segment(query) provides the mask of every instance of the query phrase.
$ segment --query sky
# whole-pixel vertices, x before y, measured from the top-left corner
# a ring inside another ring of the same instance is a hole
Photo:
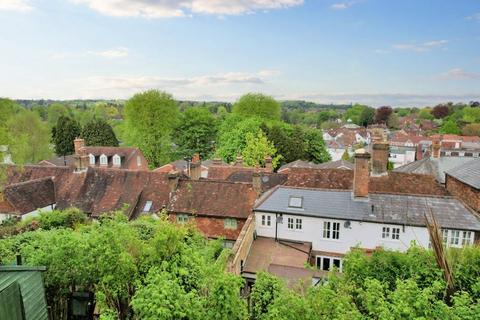
[[[140,91],[157,89],[169,92],[178,100],[234,101],[247,92],[261,92],[281,100],[298,99],[324,103],[362,103],[372,105],[421,106],[450,101],[454,102],[480,100],[480,1],[472,0],[230,0],[0,0],[0,96],[16,99],[125,99]]]

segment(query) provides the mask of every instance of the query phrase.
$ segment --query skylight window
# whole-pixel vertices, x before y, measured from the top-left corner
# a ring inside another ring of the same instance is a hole
[[[289,201],[289,207],[296,208],[303,208],[303,197],[295,196],[290,196]]]
[[[143,211],[144,212],[150,212],[150,211],[152,207],[153,202],[151,201],[146,201]]]

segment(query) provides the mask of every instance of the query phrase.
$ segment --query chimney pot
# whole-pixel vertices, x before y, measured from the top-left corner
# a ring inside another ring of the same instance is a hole
[[[253,187],[257,194],[257,196],[260,196],[262,192],[262,177],[260,173],[258,172],[254,172],[252,176],[252,183]]]
[[[267,170],[267,171],[271,172],[273,171],[272,162],[272,158],[270,156],[266,156],[268,157],[265,157],[265,167]]]
[[[235,166],[239,167],[243,167],[243,159],[239,154],[236,159],[236,161]]]
[[[436,139],[432,141],[432,157],[434,158],[438,158],[440,157],[440,153],[441,145],[440,140]]]
[[[85,146],[85,142],[84,139],[78,137],[74,140],[74,144],[75,154],[77,155],[81,155],[82,151],[82,150]]]
[[[387,174],[388,163],[389,153],[389,144],[385,142],[375,142],[372,146],[372,176],[382,176]]]

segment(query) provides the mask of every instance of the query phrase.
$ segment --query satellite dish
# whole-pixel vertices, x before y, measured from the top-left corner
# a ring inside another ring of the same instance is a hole
[[[344,228],[350,228],[351,226],[351,221],[348,220],[344,222]]]

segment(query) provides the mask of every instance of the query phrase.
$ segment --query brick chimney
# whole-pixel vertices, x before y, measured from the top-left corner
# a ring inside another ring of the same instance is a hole
[[[363,149],[360,149],[355,152],[355,167],[354,172],[353,191],[353,195],[355,199],[364,199],[368,198],[369,190],[369,166],[370,154]]]
[[[254,172],[252,176],[252,182],[253,188],[256,192],[258,197],[259,196],[262,194],[262,177],[260,173],[258,172]]]
[[[440,156],[440,151],[441,145],[440,140],[436,139],[432,141],[432,151],[431,153],[433,158],[439,158]]]
[[[214,158],[212,161],[212,166],[220,166],[222,165],[222,161],[221,158]]]
[[[172,171],[168,173],[168,181],[170,192],[175,192],[177,188],[180,176],[180,175],[178,171]]]
[[[265,167],[266,171],[271,172],[273,171],[272,162],[272,158],[270,156],[266,156],[268,157],[265,157]]]
[[[74,141],[74,146],[76,156],[81,154],[83,148],[85,147],[85,143],[84,139],[77,137]]]
[[[202,168],[200,159],[200,155],[198,153],[193,156],[192,161],[190,164],[190,178],[193,180],[199,180],[201,176],[201,172]]]
[[[235,166],[238,167],[243,167],[243,159],[241,155],[238,155],[236,159]]]
[[[386,142],[375,142],[372,146],[372,163],[371,161],[372,169],[372,176],[382,176],[387,174],[388,163],[389,153],[389,144]]]

